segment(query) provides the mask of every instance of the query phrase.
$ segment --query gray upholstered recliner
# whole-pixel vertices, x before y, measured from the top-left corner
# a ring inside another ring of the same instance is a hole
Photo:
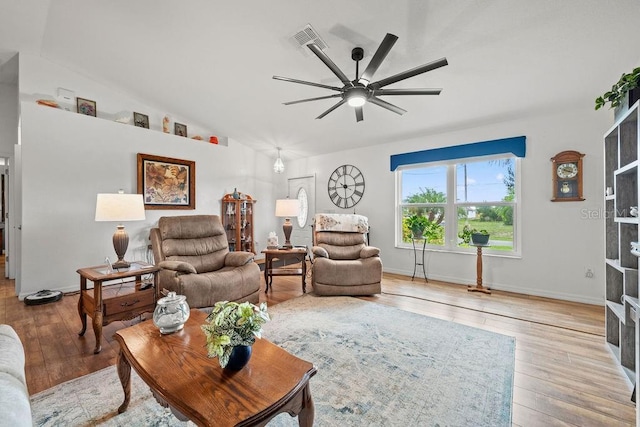
[[[229,252],[225,231],[219,217],[215,215],[191,215],[187,216],[161,217],[158,222],[158,227],[151,229],[150,235],[155,263],[163,269],[159,273],[159,285],[161,290],[166,289],[185,296],[190,307],[199,308],[213,306],[218,300],[259,303],[260,277],[260,269],[254,261],[254,254],[250,252]]]
[[[316,214],[314,218],[314,245],[312,250],[314,257],[312,268],[312,283],[315,293],[319,295],[369,295],[381,293],[382,262],[379,256],[379,249],[366,244],[366,234],[369,230],[367,217],[360,215],[334,214]]]

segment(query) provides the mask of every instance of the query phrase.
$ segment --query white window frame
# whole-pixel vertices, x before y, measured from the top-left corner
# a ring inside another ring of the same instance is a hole
[[[450,215],[449,212],[457,212],[457,207],[472,206],[500,206],[509,205],[513,206],[513,251],[484,249],[483,254],[521,258],[521,239],[522,219],[521,215],[523,202],[521,194],[521,158],[510,154],[501,154],[499,155],[472,157],[439,162],[422,163],[398,167],[395,172],[396,179],[395,216],[395,248],[413,249],[412,244],[403,241],[402,217],[403,207],[407,206],[402,202],[402,172],[410,170],[428,167],[447,166],[447,203],[414,204],[410,206],[422,206],[435,207],[444,206],[445,212],[445,226],[444,245],[433,245],[427,243],[425,249],[431,251],[461,253],[476,252],[475,247],[460,247],[457,243],[459,239],[457,235],[458,225],[457,215]],[[510,158],[514,161],[515,191],[515,202],[502,202],[498,201],[482,202],[457,202],[455,199],[457,182],[456,165],[460,164],[483,161],[500,160],[501,159]],[[448,219],[453,217],[453,221]]]

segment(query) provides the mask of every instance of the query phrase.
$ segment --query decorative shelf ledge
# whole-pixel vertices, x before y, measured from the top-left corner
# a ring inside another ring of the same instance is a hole
[[[615,217],[614,221],[620,223],[635,224],[639,224],[640,222],[639,218],[637,217]]]
[[[164,132],[161,125],[162,119],[160,119],[160,126],[145,127],[135,126],[134,121],[133,112],[127,110],[123,110],[116,113],[111,113],[98,109],[95,116],[78,113],[74,104],[67,102],[61,102],[49,95],[35,94],[25,94],[23,92],[20,96],[20,102],[32,102],[45,108],[77,114],[117,123],[127,126],[131,126],[160,133],[205,143],[213,145],[228,146],[228,137],[224,136],[211,135],[207,136],[199,135],[201,139],[193,137],[202,132],[194,131],[192,136],[183,136],[170,132]],[[209,139],[215,137],[216,143]]]
[[[621,175],[632,172],[637,172],[638,164],[639,164],[638,160],[635,160],[621,167],[614,172],[614,175]]]
[[[624,306],[620,303],[619,303],[612,301],[606,301],[606,305],[623,324],[625,323],[625,313]]]
[[[624,273],[627,271],[637,271],[637,269],[635,268],[629,267],[625,267],[621,266],[620,261],[619,259],[606,259],[606,264],[614,268],[622,273]]]

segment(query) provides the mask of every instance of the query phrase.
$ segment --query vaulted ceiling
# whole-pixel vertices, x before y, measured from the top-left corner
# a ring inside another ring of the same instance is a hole
[[[577,106],[592,108],[594,99],[640,62],[640,2],[636,0],[393,0],[286,0],[237,2],[216,0],[0,0],[0,63],[16,50],[36,54],[129,93],[135,98],[182,117],[275,157],[279,145],[285,158],[295,158],[475,126],[530,115],[546,114]],[[356,77],[350,50],[357,46],[364,47],[362,71],[387,32],[400,37],[375,76],[382,78],[446,56],[450,65],[392,85],[388,88],[444,88],[440,96],[389,97],[385,99],[409,111],[401,116],[372,104],[364,105],[364,121],[357,123],[352,107],[344,105],[320,120],[314,119],[337,101],[333,99],[283,106],[283,102],[332,94],[330,90],[274,80],[273,74],[340,87],[338,79],[309,49],[296,43],[291,36],[310,23],[328,46],[324,51],[350,79]]]

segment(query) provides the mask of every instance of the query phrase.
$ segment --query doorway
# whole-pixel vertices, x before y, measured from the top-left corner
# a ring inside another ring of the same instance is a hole
[[[298,199],[301,204],[301,209],[303,214],[299,215],[297,219],[293,221],[293,228],[290,240],[297,245],[304,245],[311,249],[313,240],[311,226],[315,213],[315,175],[307,176],[288,179],[288,197],[292,199]]]

